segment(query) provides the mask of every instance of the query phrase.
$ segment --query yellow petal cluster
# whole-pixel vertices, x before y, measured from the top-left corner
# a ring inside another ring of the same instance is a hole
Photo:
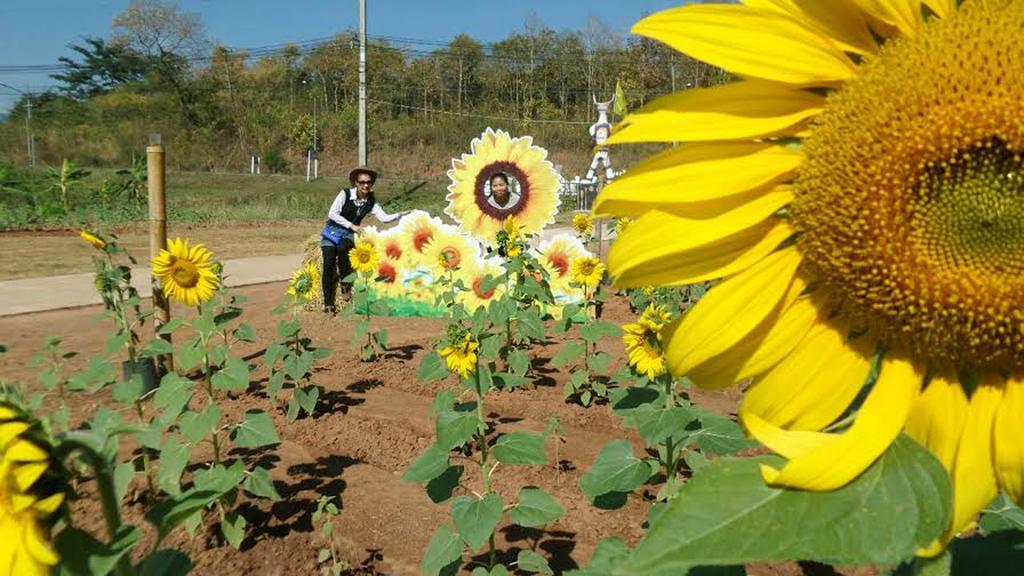
[[[840,0],[833,1],[745,0],[741,3],[689,4],[644,18],[633,30],[732,74],[735,82],[683,91],[656,100],[623,120],[610,141],[681,143],[638,164],[601,191],[594,213],[635,219],[610,248],[609,269],[618,286],[674,286],[722,278],[685,316],[667,325],[662,333],[668,370],[708,389],[752,381],[738,409],[749,434],[789,461],[761,472],[774,485],[813,490],[832,490],[848,484],[876,460],[901,433],[908,433],[933,452],[949,470],[954,486],[954,515],[946,534],[923,554],[937,554],[955,534],[971,528],[979,511],[1001,491],[1024,504],[1024,313],[1024,125],[1020,121],[1024,90],[1024,45],[1018,41],[1024,1]],[[869,391],[863,388],[877,355],[881,358],[877,381]],[[640,328],[627,330],[636,351],[641,349]],[[854,407],[852,425],[830,429]]]
[[[160,280],[165,296],[188,306],[195,306],[212,298],[220,284],[216,262],[212,259],[214,255],[201,244],[191,245],[188,239],[175,238],[168,241],[168,247],[152,259],[151,266],[152,274]]]
[[[441,349],[439,353],[445,360],[449,371],[458,374],[464,378],[474,373],[476,369],[477,355],[476,351],[479,345],[470,333],[466,333],[463,337],[456,341]]]
[[[51,467],[51,457],[44,448],[26,435],[32,426],[8,406],[0,406],[0,573],[13,575],[42,576],[49,575],[59,559],[51,544],[48,519],[59,507],[63,501],[63,494],[40,494],[38,483]]]

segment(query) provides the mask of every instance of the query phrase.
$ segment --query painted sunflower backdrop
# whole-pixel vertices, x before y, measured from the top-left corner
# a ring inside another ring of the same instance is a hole
[[[558,194],[559,180],[545,149],[534,145],[531,136],[512,137],[505,131],[487,128],[482,135],[471,142],[471,152],[453,160],[448,175],[451,181],[446,199],[449,203],[445,212],[460,224],[460,230],[486,243],[492,243],[505,220],[514,216],[526,234],[539,234],[545,226],[553,222],[560,203]],[[503,207],[493,202],[490,193],[490,178],[497,173],[502,173],[511,179],[513,200]]]
[[[1024,172],[1024,2],[1015,0],[747,0],[739,4],[686,5],[642,19],[632,30],[734,74],[737,81],[720,87],[688,90],[663,97],[626,118],[610,142],[683,142],[641,163],[603,190],[594,209],[597,213],[638,218],[609,251],[609,269],[619,286],[679,285],[724,278],[690,313],[667,328],[665,353],[670,370],[712,390],[750,381],[738,411],[749,434],[783,458],[761,462],[760,473],[770,486],[821,492],[848,492],[910,445],[903,432],[928,449],[948,473],[948,478],[916,478],[919,508],[904,524],[917,522],[917,554],[928,557],[942,553],[956,534],[970,535],[979,513],[1001,492],[1024,504]],[[864,550],[850,554],[851,539],[837,543],[831,558],[859,562],[894,558]],[[783,558],[815,558],[798,545]],[[946,512],[929,518],[922,510],[930,505]],[[650,553],[657,523],[642,548]]]

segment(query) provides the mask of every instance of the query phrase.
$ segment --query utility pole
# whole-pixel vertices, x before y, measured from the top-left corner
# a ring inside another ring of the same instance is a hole
[[[25,97],[26,97],[26,147],[27,159],[32,167],[36,165],[36,158],[34,144],[34,139],[31,128],[32,110],[32,96],[31,92],[26,92],[4,83],[0,82],[0,86],[10,89]]]
[[[359,0],[360,12],[359,37],[360,48],[359,57],[359,110],[358,119],[359,125],[358,162],[359,166],[367,166],[367,129],[366,106],[366,0]]]
[[[34,138],[31,130],[32,104],[31,93],[28,92],[26,106],[27,111],[26,120],[26,125],[27,147],[30,164],[33,168],[36,164],[36,158],[34,146]]]

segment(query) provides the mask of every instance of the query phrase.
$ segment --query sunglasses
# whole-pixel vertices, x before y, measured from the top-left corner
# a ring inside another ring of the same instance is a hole
[[[356,184],[361,185],[370,185],[374,182],[371,180],[358,180],[357,179]]]

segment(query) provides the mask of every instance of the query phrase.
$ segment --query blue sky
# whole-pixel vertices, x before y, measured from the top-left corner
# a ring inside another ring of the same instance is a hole
[[[536,15],[543,25],[559,31],[580,29],[592,15],[612,29],[625,34],[633,22],[645,15],[686,2],[681,0],[368,0],[368,34],[431,40],[447,40],[464,31],[484,41],[499,40],[522,28],[528,17]],[[230,47],[256,47],[330,36],[339,31],[356,27],[358,22],[358,0],[180,0],[183,10],[200,14],[210,38]],[[69,55],[68,44],[79,41],[82,36],[108,36],[115,16],[128,4],[128,0],[3,0],[0,4],[0,66],[54,64],[60,56]],[[46,74],[0,73],[0,82],[25,90],[37,91],[54,83]],[[0,86],[0,112],[6,111],[18,96]]]

